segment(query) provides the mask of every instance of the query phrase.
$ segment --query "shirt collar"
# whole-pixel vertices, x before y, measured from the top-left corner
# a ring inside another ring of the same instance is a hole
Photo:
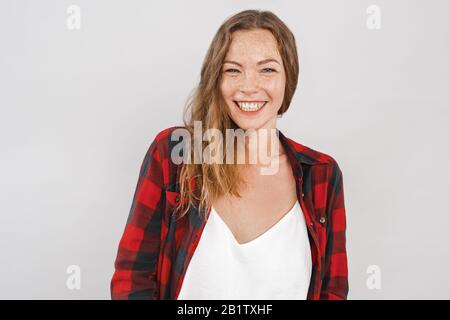
[[[289,138],[280,130],[276,127],[276,133],[286,152],[292,168],[293,172],[297,179],[302,179],[305,166],[309,166],[317,164],[326,163],[330,161],[326,155],[312,149]],[[177,176],[175,184],[178,185],[178,180],[181,168],[179,165],[177,171]],[[178,187],[175,188],[178,190]]]
[[[309,148],[287,137],[282,131],[277,128],[276,131],[280,141],[283,145],[293,169],[294,174],[299,178],[303,177],[303,165],[312,165],[317,164],[324,163],[324,159],[321,158],[320,153]]]

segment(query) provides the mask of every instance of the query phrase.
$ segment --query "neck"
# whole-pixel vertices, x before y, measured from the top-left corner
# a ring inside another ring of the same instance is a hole
[[[255,130],[255,134],[245,140],[245,164],[252,166],[262,166],[267,165],[278,159],[281,156],[285,154],[285,152],[281,142],[276,134],[276,128],[275,127],[271,128],[260,128]]]

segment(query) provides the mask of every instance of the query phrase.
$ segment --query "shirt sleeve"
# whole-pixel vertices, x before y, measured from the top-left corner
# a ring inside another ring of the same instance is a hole
[[[328,221],[327,240],[325,253],[324,274],[321,291],[320,299],[333,300],[346,300],[349,289],[348,282],[348,272],[346,246],[346,213],[344,199],[344,195],[343,176],[338,164],[334,162],[330,180],[331,188],[328,189],[330,193],[328,196]]]
[[[137,184],[127,222],[119,243],[116,260],[114,264],[115,268],[110,287],[112,299],[157,299],[158,295],[157,276],[157,263],[160,244],[161,222],[164,209],[164,183],[161,158],[157,146],[157,138],[154,139],[148,150],[142,163]]]

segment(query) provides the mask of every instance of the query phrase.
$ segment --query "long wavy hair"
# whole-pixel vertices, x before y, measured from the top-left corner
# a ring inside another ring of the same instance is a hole
[[[270,31],[274,36],[277,42],[277,47],[283,61],[286,80],[284,99],[278,113],[279,117],[288,110],[297,85],[299,72],[299,65],[295,38],[287,26],[271,11],[245,10],[230,17],[220,26],[212,41],[202,64],[200,81],[188,99],[183,114],[184,129],[188,129],[192,138],[194,134],[194,121],[201,121],[203,131],[213,128],[220,130],[225,138],[225,129],[239,129],[230,116],[228,108],[220,90],[223,62],[230,46],[233,32],[240,30],[264,29]],[[179,219],[186,214],[191,206],[196,207],[204,219],[207,208],[209,209],[212,201],[225,194],[241,197],[239,190],[244,182],[239,173],[239,169],[236,160],[232,164],[222,163],[198,163],[183,163],[179,177],[180,193],[182,201],[177,202],[176,211]],[[190,151],[192,160],[195,153],[202,154],[206,141],[200,143],[202,150],[195,150],[195,144],[191,143]],[[224,153],[227,149],[226,142],[222,149]]]

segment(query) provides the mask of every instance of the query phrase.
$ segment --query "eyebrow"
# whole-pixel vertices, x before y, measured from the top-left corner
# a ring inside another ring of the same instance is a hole
[[[280,64],[277,60],[272,58],[267,58],[269,59],[265,59],[258,62],[257,65],[261,65],[269,62],[274,62]],[[226,60],[222,63],[226,64],[224,63],[229,63],[239,65],[237,66],[243,67],[240,63],[233,61]]]

